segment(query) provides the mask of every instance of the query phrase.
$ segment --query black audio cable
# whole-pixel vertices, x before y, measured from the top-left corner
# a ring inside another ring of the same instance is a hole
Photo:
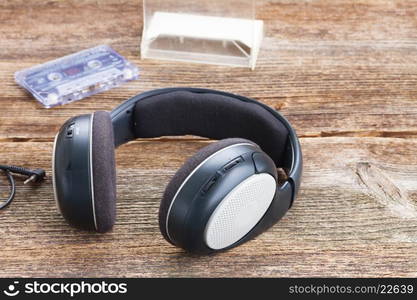
[[[46,175],[44,169],[38,169],[32,170],[16,166],[0,165],[0,170],[2,170],[6,175],[10,184],[10,193],[8,197],[5,202],[0,203],[0,210],[6,207],[13,201],[16,191],[16,186],[15,181],[13,175],[14,174],[22,175],[27,177],[23,184],[31,182],[40,182],[44,179]]]

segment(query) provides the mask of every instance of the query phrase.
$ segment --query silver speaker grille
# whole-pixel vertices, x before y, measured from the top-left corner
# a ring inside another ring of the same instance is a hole
[[[220,203],[211,216],[206,226],[205,233],[205,240],[208,247],[215,250],[223,249],[233,244],[238,241],[248,233],[259,221],[265,213],[272,202],[276,189],[276,181],[271,175],[263,173],[253,175],[242,182],[231,191]]]

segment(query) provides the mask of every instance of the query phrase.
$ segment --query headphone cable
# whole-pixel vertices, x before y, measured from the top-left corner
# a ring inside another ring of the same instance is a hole
[[[38,169],[32,170],[20,167],[14,166],[4,165],[0,165],[0,169],[5,173],[8,179],[10,186],[10,193],[8,197],[4,202],[0,203],[0,210],[4,209],[12,202],[15,196],[16,192],[16,187],[15,180],[12,174],[24,175],[22,176],[27,176],[26,181],[25,179],[24,184],[31,182],[39,182],[43,181],[46,176],[46,172],[42,169]]]

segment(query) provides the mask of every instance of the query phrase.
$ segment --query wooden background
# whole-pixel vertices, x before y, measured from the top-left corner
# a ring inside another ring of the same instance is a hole
[[[50,176],[52,144],[55,133],[64,121],[74,115],[112,108],[133,95],[154,88],[177,86],[207,87],[238,93],[255,98],[278,109],[292,122],[301,138],[305,159],[305,169],[301,192],[293,208],[281,222],[255,240],[223,254],[206,257],[191,256],[165,242],[158,231],[157,216],[160,200],[166,184],[185,159],[208,142],[195,137],[135,141],[117,150],[118,181],[118,218],[113,233],[102,235],[83,232],[69,228],[55,208],[50,177],[40,187],[18,185],[15,202],[0,214],[0,276],[164,276],[230,277],[237,276],[417,276],[417,0],[343,0],[308,0],[257,1],[258,18],[265,20],[266,36],[256,70],[148,60],[141,61],[138,55],[142,25],[140,0],[74,0],[70,1],[40,0],[2,0],[0,7],[0,163],[45,168]],[[13,74],[17,70],[99,44],[109,44],[140,66],[143,75],[140,79],[91,98],[53,109],[45,109],[14,83]]]

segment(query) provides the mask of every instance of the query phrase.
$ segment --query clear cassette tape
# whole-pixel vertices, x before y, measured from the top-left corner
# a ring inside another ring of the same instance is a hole
[[[28,91],[47,108],[79,100],[94,94],[111,89],[125,82],[139,78],[139,69],[107,45],[101,45],[36,66],[15,73],[15,78],[16,82]]]

